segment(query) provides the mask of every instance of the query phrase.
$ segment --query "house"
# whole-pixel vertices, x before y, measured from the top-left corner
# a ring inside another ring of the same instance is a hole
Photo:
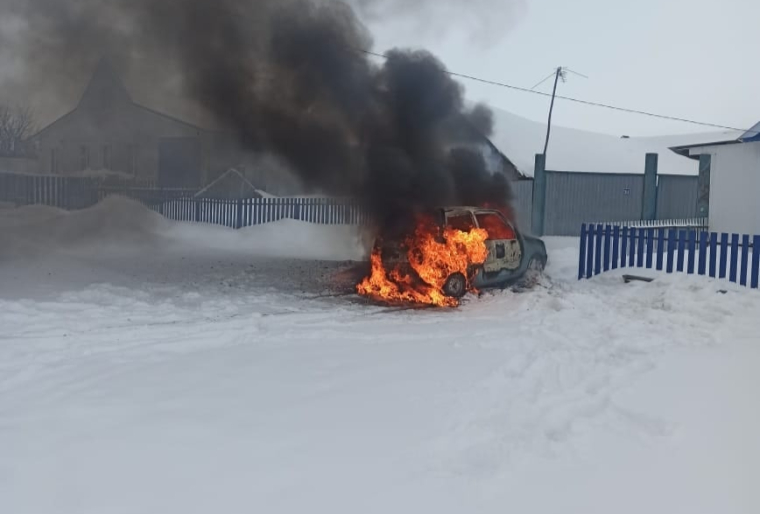
[[[30,166],[39,174],[65,175],[114,176],[156,183],[162,187],[183,187],[199,189],[211,183],[232,167],[236,169],[257,189],[278,195],[293,195],[305,192],[299,182],[271,157],[251,154],[240,150],[233,135],[205,128],[144,106],[134,100],[118,75],[107,59],[102,59],[98,64],[77,105],[69,112],[41,130],[30,139],[36,158]],[[492,172],[500,172],[515,180],[524,178],[515,165],[475,128],[465,124],[455,142],[476,148],[481,151]],[[25,163],[25,171],[29,172],[30,163]]]
[[[702,214],[708,216],[710,231],[756,235],[760,235],[760,203],[757,198],[760,187],[760,122],[739,137],[672,147],[672,151],[680,155],[699,161],[700,166],[700,189],[698,203],[698,208]]]
[[[214,178],[236,163],[237,157],[229,136],[203,128],[136,103],[108,61],[104,59],[98,65],[77,106],[68,113],[44,128],[31,138],[36,151],[38,172],[43,174],[72,175],[88,171],[116,172],[121,175],[155,182],[164,187],[200,187]]]

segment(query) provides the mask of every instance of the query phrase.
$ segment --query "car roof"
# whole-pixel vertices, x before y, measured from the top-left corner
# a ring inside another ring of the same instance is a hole
[[[442,208],[445,213],[465,212],[482,213],[499,213],[499,211],[495,209],[486,208],[469,206],[449,206]]]

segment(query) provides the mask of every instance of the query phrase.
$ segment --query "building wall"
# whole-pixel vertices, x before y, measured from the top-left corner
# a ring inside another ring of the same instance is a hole
[[[697,217],[698,177],[694,176],[678,175],[658,175],[657,203],[656,217],[661,220],[691,218]]]
[[[710,231],[756,235],[760,234],[760,203],[758,196],[760,189],[760,142],[707,147],[702,152],[711,154],[710,189],[709,222]]]
[[[39,163],[37,159],[24,157],[0,157],[0,173],[34,174],[38,173]]]
[[[525,233],[530,233],[532,225],[533,179],[527,180],[512,181],[511,185],[513,197],[512,204],[514,210],[517,226]]]
[[[200,168],[204,175],[208,172],[210,160],[211,136],[202,130],[142,108],[131,103],[123,103],[104,110],[77,109],[59,120],[38,135],[36,139],[40,172],[65,175],[88,169],[108,169],[133,175],[142,179],[157,180],[159,168],[159,149],[162,138],[188,137],[197,138],[202,148],[203,161]]]
[[[545,235],[579,236],[581,223],[596,222],[607,222],[641,220],[644,179],[644,175],[546,171],[546,194]]]

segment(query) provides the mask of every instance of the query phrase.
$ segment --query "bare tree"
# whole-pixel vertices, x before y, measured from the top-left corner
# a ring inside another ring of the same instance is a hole
[[[31,109],[27,106],[12,106],[8,104],[0,104],[0,156],[10,156],[12,157],[29,155],[33,150],[26,143],[27,138],[32,135],[35,129],[34,122],[34,117]]]

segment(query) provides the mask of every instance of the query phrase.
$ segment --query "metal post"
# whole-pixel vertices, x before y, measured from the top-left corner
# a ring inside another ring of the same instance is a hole
[[[642,220],[655,220],[657,208],[657,183],[658,161],[658,154],[654,153],[646,153],[644,185],[642,208]]]
[[[701,154],[699,158],[699,165],[698,188],[697,203],[696,207],[697,211],[697,216],[701,218],[709,218],[709,201],[710,185],[711,163],[711,154]]]
[[[546,194],[545,154],[535,154],[535,160],[534,171],[532,213],[532,230],[533,234],[540,237],[544,235],[545,214]]]

